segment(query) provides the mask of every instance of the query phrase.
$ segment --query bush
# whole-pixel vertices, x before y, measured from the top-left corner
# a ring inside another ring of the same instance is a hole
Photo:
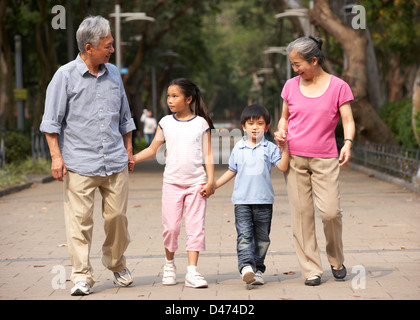
[[[31,140],[30,135],[25,134],[21,132],[15,131],[6,131],[4,139],[5,143],[6,160],[6,164],[27,160],[26,159],[31,156]]]
[[[390,102],[385,104],[381,107],[379,111],[379,115],[384,121],[388,126],[394,134],[396,139],[403,147],[416,149],[419,147],[415,138],[411,123],[412,111],[412,99],[406,99],[400,101]]]
[[[0,169],[0,190],[1,190],[14,186],[22,184],[27,183],[28,180],[26,176],[20,173],[16,173],[6,167],[7,168],[4,168]]]
[[[143,136],[140,140],[136,139],[135,140],[133,151],[133,155],[141,151],[146,147],[145,139]]]
[[[50,174],[51,172],[51,160],[47,159],[39,158],[34,163],[31,157],[28,157],[24,160],[20,161],[11,163],[6,165],[6,169],[7,169],[17,174]]]
[[[0,168],[0,190],[19,185],[28,182],[27,174],[50,174],[51,162],[50,160],[42,159],[38,159],[34,164],[31,157],[27,157],[25,160],[21,161],[22,160],[17,161],[7,164],[4,168]]]

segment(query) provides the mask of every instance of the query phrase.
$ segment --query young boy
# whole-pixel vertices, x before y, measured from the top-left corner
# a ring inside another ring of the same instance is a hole
[[[260,285],[265,284],[262,275],[266,268],[264,261],[270,242],[269,236],[271,225],[274,194],[270,176],[272,165],[277,167],[280,171],[286,171],[288,167],[289,156],[287,144],[282,145],[282,151],[280,155],[280,149],[273,143],[264,138],[264,134],[268,131],[271,118],[268,112],[263,106],[256,104],[245,108],[241,115],[241,122],[244,132],[244,138],[234,146],[229,161],[229,168],[216,182],[216,188],[220,187],[236,176],[232,198],[235,209],[235,224],[237,231],[237,243],[238,267],[244,281],[248,284]]]

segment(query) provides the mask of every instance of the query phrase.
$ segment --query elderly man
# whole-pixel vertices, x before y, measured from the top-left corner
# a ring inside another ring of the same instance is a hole
[[[132,276],[127,268],[124,253],[130,241],[127,226],[126,212],[128,197],[128,171],[134,167],[132,151],[132,132],[135,128],[119,71],[116,67],[108,63],[114,50],[109,21],[101,16],[86,18],[80,25],[76,34],[78,47],[80,52],[76,59],[58,69],[47,89],[44,113],[40,129],[46,136],[52,159],[51,171],[54,178],[64,182],[64,208],[66,232],[72,268],[71,280],[75,285],[71,290],[71,295],[86,295],[92,292],[91,288],[95,282],[89,258],[92,239],[94,200],[95,190],[99,190],[102,197],[102,215],[104,219],[105,239],[102,247],[103,255],[102,261],[105,267],[113,271],[116,283],[121,286],[129,286],[132,282]]]

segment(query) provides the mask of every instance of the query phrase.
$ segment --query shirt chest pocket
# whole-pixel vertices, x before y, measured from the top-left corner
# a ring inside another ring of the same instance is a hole
[[[110,87],[107,91],[105,95],[106,97],[105,105],[106,105],[108,110],[113,113],[115,112],[119,112],[120,111],[121,103],[121,97],[120,88],[117,86],[113,87]]]

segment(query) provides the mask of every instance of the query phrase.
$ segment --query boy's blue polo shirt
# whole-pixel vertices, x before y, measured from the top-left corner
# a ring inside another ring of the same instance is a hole
[[[275,144],[263,138],[258,144],[253,147],[249,146],[245,142],[246,137],[244,137],[233,148],[229,161],[229,169],[237,173],[235,179],[232,201],[233,204],[272,204],[274,201],[274,192],[271,181],[271,166],[277,166],[281,158],[280,150]]]

